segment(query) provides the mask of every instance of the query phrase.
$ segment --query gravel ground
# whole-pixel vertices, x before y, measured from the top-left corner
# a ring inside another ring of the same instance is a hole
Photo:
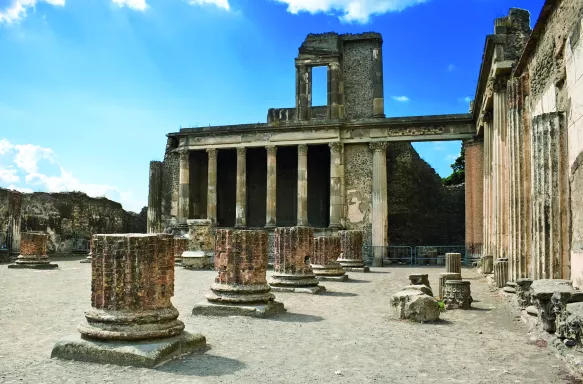
[[[390,296],[408,283],[407,274],[417,272],[429,273],[432,287],[437,291],[440,268],[373,268],[371,273],[349,273],[351,282],[323,282],[329,292],[321,295],[277,293],[276,298],[285,304],[288,312],[271,319],[195,317],[189,314],[194,304],[203,300],[216,272],[176,269],[176,292],[173,302],[180,312],[187,330],[206,335],[208,349],[174,361],[154,370],[75,362],[50,359],[52,345],[61,337],[75,332],[84,310],[90,306],[90,264],[81,264],[76,260],[58,261],[59,270],[45,271],[8,269],[6,265],[0,265],[0,383],[328,383],[580,383],[568,375],[564,363],[557,359],[549,348],[536,346],[528,337],[526,327],[497,293],[490,291],[484,279],[472,270],[462,270],[464,278],[472,281],[473,310],[456,310],[443,313],[439,324],[416,324],[395,319],[389,307]]]

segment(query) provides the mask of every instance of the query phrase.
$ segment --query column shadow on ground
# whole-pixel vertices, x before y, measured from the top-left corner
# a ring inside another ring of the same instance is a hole
[[[229,375],[247,367],[247,364],[237,360],[205,353],[212,348],[208,345],[204,349],[195,352],[182,358],[169,362],[158,369],[160,371],[187,376],[196,376],[200,377]]]
[[[284,322],[291,322],[289,323],[295,322],[302,323],[319,322],[324,320],[324,318],[320,316],[306,314],[287,312],[271,317],[264,318],[266,320]]]
[[[348,280],[347,280],[341,283],[369,283],[372,281],[366,280],[353,279],[349,277]]]

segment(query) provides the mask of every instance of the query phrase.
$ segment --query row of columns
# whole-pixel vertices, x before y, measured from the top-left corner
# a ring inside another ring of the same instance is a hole
[[[337,228],[342,228],[343,198],[343,175],[342,144],[338,142],[329,143],[331,153],[330,160],[330,227]],[[298,169],[297,226],[308,226],[308,173],[307,158],[308,146],[301,143],[298,147]],[[266,227],[276,227],[276,204],[277,146],[267,146],[267,172],[266,215]],[[237,147],[236,210],[235,227],[246,227],[246,147]],[[178,219],[179,225],[185,225],[189,214],[189,193],[190,189],[189,168],[189,151],[181,151],[180,156],[180,164],[178,210]],[[207,149],[208,157],[208,179],[207,218],[216,223],[217,217],[217,148]],[[382,155],[384,173],[384,190],[386,194],[386,155]],[[386,202],[386,195],[382,201]],[[387,144],[383,143],[385,149]],[[386,213],[384,219],[386,223]]]

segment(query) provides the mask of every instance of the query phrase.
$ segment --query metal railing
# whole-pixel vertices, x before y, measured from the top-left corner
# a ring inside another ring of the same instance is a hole
[[[391,265],[407,265],[411,266],[413,262],[413,247],[409,246],[372,246],[368,245],[363,247],[363,259],[367,265],[372,265],[375,256],[382,258],[382,266]]]
[[[411,246],[375,246],[365,245],[363,248],[363,259],[367,265],[373,265],[374,256],[382,258],[382,266],[395,265],[420,266],[445,266],[445,253],[460,253],[463,265],[471,266],[481,258],[482,254],[482,250],[481,246],[452,245],[433,245]]]
[[[72,241],[72,253],[75,254],[88,254],[90,250],[90,241],[84,238],[73,238]]]

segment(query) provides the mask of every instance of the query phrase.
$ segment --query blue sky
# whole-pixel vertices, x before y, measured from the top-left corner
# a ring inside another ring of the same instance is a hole
[[[530,10],[533,26],[544,0],[15,0],[0,0],[0,186],[29,191],[82,190],[93,196],[106,196],[135,211],[147,204],[149,160],[162,160],[166,133],[188,126],[265,122],[268,107],[293,107],[295,94],[294,58],[306,34],[333,31],[340,33],[376,31],[383,35],[385,107],[387,116],[465,113],[474,94],[486,34],[492,33],[494,18],[506,15],[510,6]],[[449,166],[460,151],[460,142],[415,143],[422,157],[444,177],[451,173]],[[325,92],[315,88],[316,96]]]

